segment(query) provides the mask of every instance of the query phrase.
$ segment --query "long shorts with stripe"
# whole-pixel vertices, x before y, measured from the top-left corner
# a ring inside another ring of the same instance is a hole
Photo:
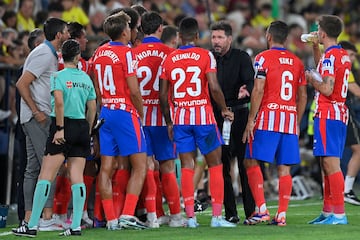
[[[99,131],[100,143],[100,154],[107,156],[127,156],[138,153],[146,152],[146,143],[144,133],[141,124],[140,118],[133,114],[129,112],[122,110],[112,110],[105,107],[102,107],[99,118],[103,118],[105,120]]]
[[[341,158],[343,153],[344,148],[346,139],[346,134],[347,128],[346,124],[341,121],[336,120],[332,120],[321,118],[314,118],[314,137],[313,152],[314,156],[329,156]]]
[[[298,136],[295,134],[290,134],[271,131],[259,130],[255,130],[254,135],[254,139],[249,141],[246,147],[245,158],[249,159],[253,159],[270,163],[272,163],[276,160],[276,165],[292,165],[300,163],[300,158]]]
[[[174,131],[174,139],[176,146],[178,152],[181,153],[192,152],[196,150],[196,147],[198,147],[201,153],[205,155],[213,151],[224,143],[218,128],[214,123],[209,125],[174,125],[173,129]]]

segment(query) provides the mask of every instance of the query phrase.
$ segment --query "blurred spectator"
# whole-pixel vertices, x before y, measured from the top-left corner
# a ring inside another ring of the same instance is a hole
[[[5,26],[3,19],[2,20],[4,13],[5,15],[6,9],[6,4],[2,1],[0,1],[0,30],[2,30]]]
[[[270,24],[270,23],[274,21],[275,19],[271,16],[272,6],[270,3],[265,3],[261,5],[259,11],[251,21],[252,26],[256,28],[260,28],[264,29],[268,27]]]
[[[26,30],[30,32],[31,31],[35,29],[35,23],[33,19],[33,15],[34,5],[35,4],[33,0],[21,0],[19,3],[19,10],[17,14],[17,29],[19,32],[22,31]]]
[[[84,26],[88,35],[93,35],[93,31],[92,30],[89,18],[79,5],[78,1],[74,0],[63,0],[61,2],[63,6],[64,10],[62,14],[62,19],[66,22],[77,22]]]
[[[16,29],[17,22],[17,18],[16,14],[14,10],[7,10],[2,17],[2,20],[4,24],[4,27],[9,28],[11,28]]]
[[[61,18],[63,13],[64,9],[63,5],[60,2],[56,1],[51,1],[48,6],[47,10],[48,14],[48,18],[49,17]]]
[[[11,28],[7,28],[1,32],[1,36],[2,36],[1,40],[0,61],[0,62],[13,65],[21,65],[24,61],[24,59],[21,59],[18,55],[16,51],[14,51],[17,47],[17,43],[15,42],[16,38],[17,40],[18,34],[15,30]]]
[[[316,20],[318,15],[319,15],[321,9],[320,5],[319,7],[316,3],[311,3],[301,11],[301,15],[304,16],[305,19],[307,24],[307,29],[304,31],[309,32],[317,31],[317,27]]]

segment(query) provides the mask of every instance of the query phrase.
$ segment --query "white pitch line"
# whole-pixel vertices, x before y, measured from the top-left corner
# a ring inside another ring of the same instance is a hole
[[[10,235],[13,233],[10,231],[8,232],[6,232],[0,233],[0,236],[5,236]]]

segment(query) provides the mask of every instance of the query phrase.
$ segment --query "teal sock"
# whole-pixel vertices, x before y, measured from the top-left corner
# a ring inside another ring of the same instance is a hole
[[[28,224],[29,228],[33,228],[38,225],[38,224],[41,214],[46,202],[50,192],[50,188],[51,182],[47,180],[38,180],[36,186],[33,200],[32,211],[29,222]]]
[[[80,227],[83,210],[86,196],[86,188],[84,183],[79,183],[77,184],[73,184],[71,188],[72,189],[73,207],[73,216],[72,223],[70,228],[72,229],[76,229]]]

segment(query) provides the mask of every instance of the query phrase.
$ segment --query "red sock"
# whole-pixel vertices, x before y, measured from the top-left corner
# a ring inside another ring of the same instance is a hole
[[[95,178],[92,176],[90,176],[84,175],[84,182],[86,189],[86,197],[84,205],[84,211],[87,211],[87,206],[88,200],[91,190],[93,186],[93,183]]]
[[[68,204],[71,198],[71,186],[70,181],[67,177],[63,176],[57,176],[56,179],[56,188],[54,196],[53,207],[53,213],[58,214],[67,214],[68,206]]]
[[[114,212],[114,208],[113,199],[106,199],[102,200],[102,203],[104,210],[106,218],[107,221],[111,221],[117,219],[117,218]]]
[[[323,193],[323,212],[330,213],[332,212],[332,201],[330,191],[330,187],[329,176],[324,176]]]
[[[115,216],[120,216],[124,205],[126,192],[127,184],[130,177],[130,173],[128,170],[120,169],[121,170],[117,170],[113,176],[112,181],[112,185],[113,197]]]
[[[216,166],[208,168],[210,177],[209,181],[211,196],[212,206],[213,216],[221,216],[222,214],[222,207],[224,196],[224,190],[223,185],[224,187],[223,173],[222,171],[223,165],[221,164]]]
[[[176,214],[180,213],[181,209],[180,208],[180,195],[177,183],[176,177],[174,172],[170,173],[162,174],[162,181],[164,194],[166,198],[169,207],[170,213],[171,214]]]
[[[160,173],[158,170],[154,170],[154,177],[156,185],[156,214],[158,217],[163,216],[165,215],[162,202],[162,198],[163,194],[162,185],[160,179]]]
[[[181,179],[182,193],[184,201],[185,206],[185,210],[187,217],[194,217],[194,184],[193,186],[194,170],[192,169],[186,168],[182,168],[181,171]]]
[[[98,185],[98,178],[96,178],[96,190],[95,194],[94,211],[94,216],[97,220],[102,221],[103,219],[103,209],[101,199],[101,197]]]
[[[131,194],[126,194],[126,196],[124,206],[122,213],[122,215],[129,215],[134,216],[135,210],[139,197],[137,195]]]
[[[148,170],[147,173],[144,184],[145,196],[145,206],[148,213],[155,213],[156,211],[156,185],[154,177],[154,171],[152,170]]]
[[[330,185],[330,190],[332,199],[333,209],[334,214],[343,214],[345,213],[344,200],[344,179],[343,175],[341,171],[339,171],[335,173],[328,176]]]
[[[255,201],[256,206],[260,209],[261,205],[265,203],[264,191],[263,186],[263,176],[261,171],[260,166],[252,166],[254,167],[247,168],[246,172],[247,172],[249,186],[251,190],[253,197]]]
[[[279,178],[279,192],[278,209],[278,213],[285,212],[287,211],[290,198],[292,190],[292,179],[291,175],[287,175]]]

